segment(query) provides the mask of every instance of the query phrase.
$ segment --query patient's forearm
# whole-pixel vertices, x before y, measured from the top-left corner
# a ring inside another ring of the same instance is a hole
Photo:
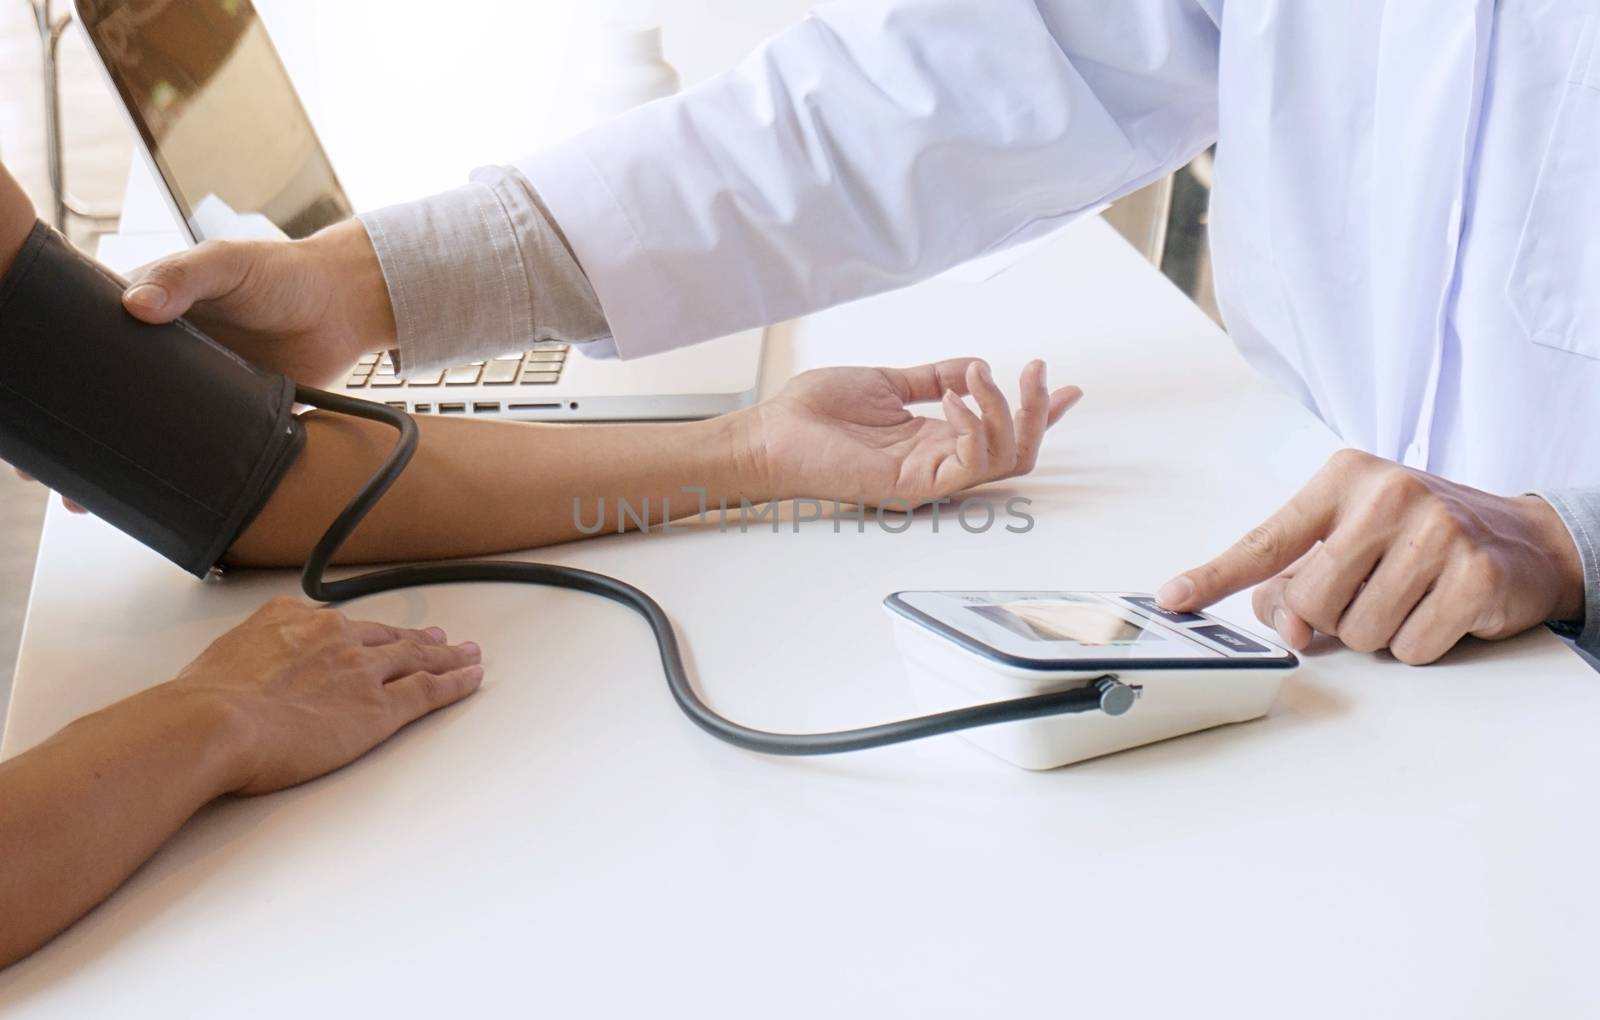
[[[212,700],[190,696],[164,684],[77,721],[35,749],[0,764],[0,969],[27,954],[109,895],[201,806],[228,789],[241,742],[230,728],[230,717]]]
[[[419,418],[421,440],[414,460],[340,553],[340,562],[364,563],[477,555],[542,546],[592,535],[604,500],[603,533],[619,531],[619,500],[658,526],[669,503],[674,520],[700,511],[699,498],[684,488],[705,488],[709,505],[759,502],[789,494],[767,491],[764,466],[747,438],[740,413],[704,422],[636,425],[542,425],[435,417]],[[265,509],[229,552],[228,562],[240,566],[297,566],[363,482],[370,478],[397,439],[394,430],[375,423],[314,411],[304,419],[309,437],[304,450]],[[635,527],[632,516],[622,515],[622,525]]]

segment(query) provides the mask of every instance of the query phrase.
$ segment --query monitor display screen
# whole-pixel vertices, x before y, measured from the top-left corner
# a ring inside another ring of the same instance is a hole
[[[969,610],[1031,641],[1066,642],[1090,646],[1122,645],[1137,642],[1143,637],[1159,639],[1138,623],[1111,609],[1056,599],[1032,598],[965,607]]]

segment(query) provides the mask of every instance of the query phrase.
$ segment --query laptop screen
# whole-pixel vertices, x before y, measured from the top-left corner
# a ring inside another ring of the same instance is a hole
[[[261,217],[292,238],[302,238],[351,215],[352,210],[277,53],[250,0],[78,0],[78,15],[194,238],[261,234]]]

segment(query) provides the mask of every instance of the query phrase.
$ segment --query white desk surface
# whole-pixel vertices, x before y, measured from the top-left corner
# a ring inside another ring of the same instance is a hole
[[[1311,658],[1267,718],[1044,774],[1016,770],[955,737],[832,760],[763,759],[714,742],[682,719],[669,699],[647,631],[629,612],[595,598],[535,589],[454,587],[383,595],[353,609],[400,625],[435,623],[484,643],[490,680],[470,702],[416,726],[353,767],[283,795],[208,808],[108,902],[40,953],[0,975],[0,1011],[22,1016],[645,1015],[1526,1016],[1593,1014],[1594,777],[1600,774],[1600,688],[1587,668],[1549,634],[1468,648],[1428,670],[1345,652]],[[540,557],[618,574],[655,594],[674,614],[709,699],[740,720],[794,730],[880,721],[911,709],[879,601],[890,589],[930,587],[1145,588],[1225,543],[1286,497],[1337,444],[1301,410],[1252,374],[1214,328],[1101,223],[1088,220],[993,281],[943,281],[814,317],[779,338],[771,374],[832,361],[902,361],[982,350],[1006,376],[1033,353],[1053,352],[1057,379],[1082,382],[1089,395],[1053,438],[1035,476],[1002,488],[1033,498],[1033,533],[972,535],[922,519],[907,534],[791,531],[615,537],[548,550]],[[75,716],[167,676],[267,596],[295,590],[287,572],[199,584],[95,522],[55,508],[50,517],[3,751],[16,754]]]
[[[282,795],[209,807],[108,902],[35,956],[0,974],[0,1015],[35,1017],[552,1015],[557,1016],[1593,1016],[1597,834],[1590,790],[1600,771],[1600,690],[1592,673],[1549,634],[1466,648],[1429,670],[1342,652],[1311,658],[1267,718],[1048,773],[1020,772],[955,737],[831,760],[764,759],[713,742],[676,713],[646,630],[628,611],[594,598],[538,589],[457,587],[390,594],[351,609],[401,625],[436,623],[484,643],[490,679],[475,699],[414,727],[351,768]],[[768,356],[769,385],[811,365],[987,354],[1005,377],[1036,353],[1088,390],[1030,477],[995,489],[1032,498],[1033,533],[974,535],[921,518],[908,533],[767,532],[614,537],[545,551],[536,557],[613,573],[652,591],[675,617],[707,697],[733,717],[777,729],[831,728],[882,720],[911,710],[879,599],[898,588],[1148,588],[1228,542],[1287,497],[1338,444],[1317,422],[1249,371],[1214,328],[1099,221],[1089,220],[988,283],[972,272],[820,315],[779,332]],[[296,589],[287,572],[197,584],[103,525],[50,511],[1,756],[22,752],[74,717],[166,677],[267,597]],[[295,3],[259,3],[360,204],[389,199],[360,150],[436,94],[409,78],[402,101],[358,119],[338,100],[405,50],[367,45],[334,59]],[[672,0],[667,22],[722,11],[682,67],[696,78],[800,7]],[[450,184],[486,154],[419,148],[413,190]],[[466,1],[452,7],[443,48],[463,52],[483,13],[547,8]],[[355,22],[396,5],[354,0],[323,13]],[[1224,611],[1248,621],[1243,598]]]

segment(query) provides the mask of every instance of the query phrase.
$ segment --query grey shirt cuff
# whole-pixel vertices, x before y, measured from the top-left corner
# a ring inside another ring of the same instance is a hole
[[[1582,625],[1561,628],[1577,639],[1577,644],[1592,655],[1600,655],[1600,489],[1575,489],[1535,493],[1551,505],[1566,525],[1578,549],[1583,567],[1585,588],[1585,618]]]
[[[434,370],[524,349],[534,341],[559,341],[601,348],[588,352],[602,356],[614,351],[609,328],[594,291],[567,243],[527,179],[515,171],[493,166],[474,173],[470,184],[435,196],[361,215],[384,274],[395,315],[399,347],[394,356],[402,374]]]

